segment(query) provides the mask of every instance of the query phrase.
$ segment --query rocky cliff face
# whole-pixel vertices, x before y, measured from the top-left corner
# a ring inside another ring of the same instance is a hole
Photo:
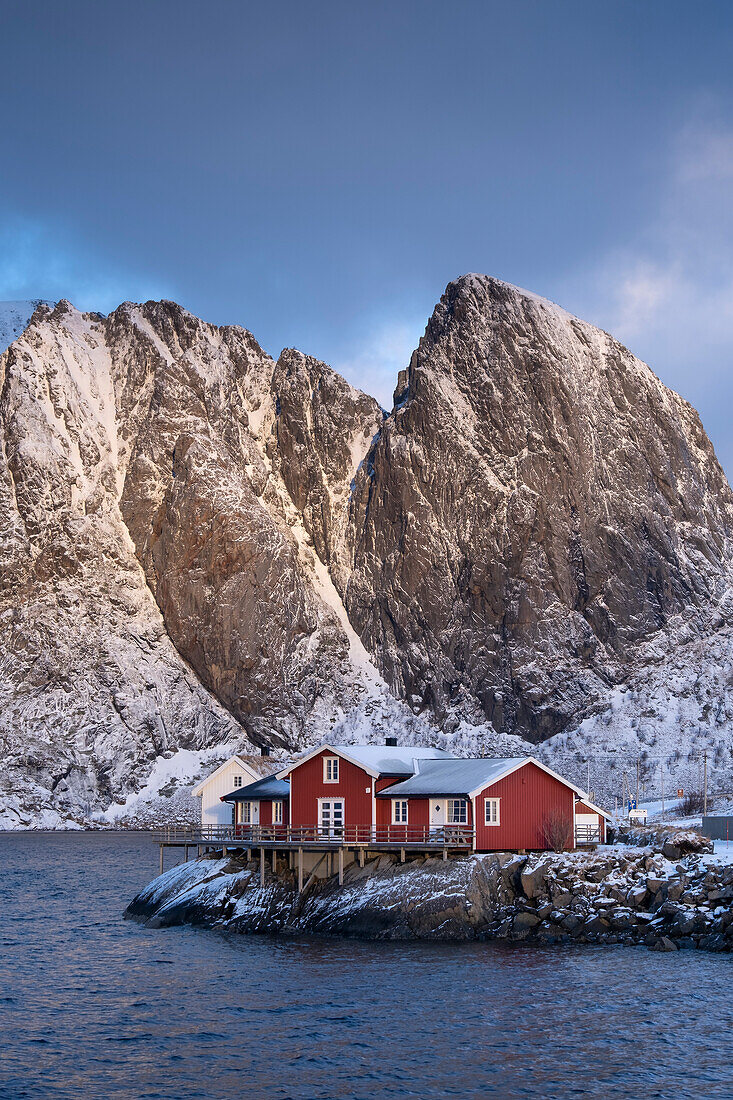
[[[389,416],[322,363],[289,349],[275,363],[245,329],[211,327],[173,303],[125,304],[107,317],[77,313],[68,303],[39,306],[26,330],[0,359],[0,681],[3,805],[6,823],[54,822],[126,801],[162,758],[267,744],[288,751],[337,734],[343,740],[398,736],[474,752],[521,752],[532,739],[570,771],[589,745],[638,754],[642,732],[679,757],[695,736],[714,741],[730,771],[733,591],[729,585],[732,494],[694,411],[612,338],[541,300],[487,277],[467,276],[448,287],[399,386]]]
[[[427,735],[409,710],[390,696],[354,632],[307,529],[336,547],[343,539],[347,487],[382,415],[375,403],[314,362],[286,352],[277,366],[244,329],[210,327],[172,303],[125,304],[108,317],[81,314],[65,303],[38,309],[25,333],[0,360],[2,435],[0,532],[2,651],[3,802],[9,824],[33,822],[42,806],[48,823],[120,801],[145,782],[154,760],[181,750],[204,752],[213,746],[299,746],[330,731],[409,729],[414,737]],[[310,398],[298,388],[308,371],[318,374],[325,414],[305,412],[321,453],[318,490],[305,480],[300,514],[298,403]],[[330,386],[339,399],[338,416],[328,414]]]

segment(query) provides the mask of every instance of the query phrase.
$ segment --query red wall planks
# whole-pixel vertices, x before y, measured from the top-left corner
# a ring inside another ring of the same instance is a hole
[[[319,822],[318,798],[344,798],[344,824],[349,825],[371,826],[372,822],[372,777],[361,768],[339,757],[339,778],[337,783],[326,783],[323,778],[324,772],[323,758],[334,754],[326,750],[297,766],[290,773],[291,792],[290,797],[291,820],[293,825],[313,825]]]
[[[549,815],[559,813],[566,817],[572,834],[575,796],[573,791],[532,763],[527,763],[508,776],[483,790],[476,798],[476,846],[478,850],[489,851],[493,850],[508,851],[521,849],[534,850],[546,849],[547,845],[542,834],[543,824]],[[500,798],[500,824],[496,826],[485,826],[484,800],[488,797]]]

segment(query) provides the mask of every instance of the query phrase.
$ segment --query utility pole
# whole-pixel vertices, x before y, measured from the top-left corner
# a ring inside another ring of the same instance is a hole
[[[636,767],[636,796],[635,800],[636,804],[636,809],[639,810],[639,794],[640,772],[640,762],[641,761],[637,760]]]
[[[703,755],[704,777],[703,807],[703,814],[707,816],[707,778],[708,774],[707,763],[707,751],[705,751]]]

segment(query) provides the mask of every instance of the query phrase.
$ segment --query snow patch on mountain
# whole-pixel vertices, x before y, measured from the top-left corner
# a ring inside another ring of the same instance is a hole
[[[8,346],[20,336],[25,331],[36,308],[41,305],[46,305],[52,308],[54,303],[41,299],[31,299],[33,300],[10,301],[0,302],[0,353],[4,352]]]

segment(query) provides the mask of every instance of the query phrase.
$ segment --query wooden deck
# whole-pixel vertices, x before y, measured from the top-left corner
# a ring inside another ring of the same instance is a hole
[[[298,885],[302,890],[304,853],[321,853],[318,865],[325,861],[330,874],[337,859],[339,882],[343,882],[345,855],[363,865],[367,854],[398,853],[403,863],[408,853],[441,853],[443,860],[472,851],[475,843],[471,826],[451,826],[429,827],[401,825],[377,826],[346,826],[324,829],[314,825],[304,826],[271,825],[267,826],[230,825],[190,827],[171,826],[154,831],[153,836],[159,845],[161,874],[164,866],[164,852],[166,848],[184,849],[184,858],[188,860],[189,850],[194,849],[199,856],[209,851],[221,851],[224,856],[230,851],[243,851],[250,861],[259,852],[261,880],[264,884],[266,852],[271,855],[273,871],[277,866],[278,853],[287,855],[290,866],[294,868],[297,855]]]
[[[324,830],[315,825],[303,826],[270,825],[266,826],[228,825],[230,826],[168,827],[154,831],[154,838],[158,843],[173,847],[196,846],[239,848],[258,847],[288,849],[306,848],[327,850],[342,847],[366,847],[372,849],[398,849],[406,846],[409,850],[453,848],[470,849],[473,845],[473,831],[471,827],[459,825],[429,827],[402,825],[372,826],[343,826]]]

